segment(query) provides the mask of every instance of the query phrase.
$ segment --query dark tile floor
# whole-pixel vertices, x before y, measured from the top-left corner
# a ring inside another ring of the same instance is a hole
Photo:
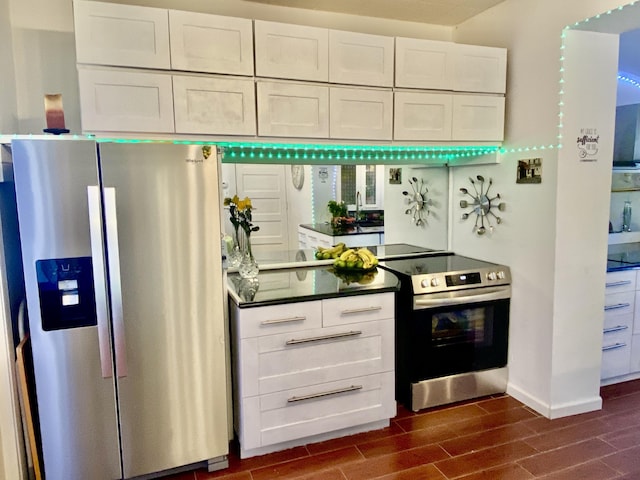
[[[509,396],[496,396],[414,413],[401,407],[388,428],[242,460],[234,452],[230,456],[230,469],[210,474],[203,470],[166,477],[162,480],[256,480],[285,479],[308,480],[437,480],[452,479],[475,480],[522,480],[526,479],[577,480],[640,479],[640,380],[602,388],[603,410],[555,420],[548,420]]]

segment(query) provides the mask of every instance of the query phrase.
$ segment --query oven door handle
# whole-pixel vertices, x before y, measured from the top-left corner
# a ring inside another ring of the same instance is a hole
[[[511,294],[511,286],[483,288],[481,293],[469,293],[470,290],[449,292],[445,295],[429,294],[414,297],[414,309],[423,309],[433,307],[456,305],[468,303],[486,302],[490,301],[506,299],[510,298]]]

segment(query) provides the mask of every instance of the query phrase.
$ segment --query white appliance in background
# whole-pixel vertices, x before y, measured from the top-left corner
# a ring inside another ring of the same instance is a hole
[[[123,144],[66,139],[12,140],[12,154],[31,337],[44,468],[47,480],[151,478],[176,467],[201,465],[213,470],[227,466],[228,445],[223,278],[220,238],[220,201],[216,147],[159,144]]]

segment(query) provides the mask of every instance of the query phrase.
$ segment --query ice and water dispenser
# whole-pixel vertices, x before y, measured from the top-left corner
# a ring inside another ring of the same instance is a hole
[[[95,295],[91,257],[77,257],[74,258],[36,260],[36,268],[43,330],[48,331],[97,325],[96,316]]]

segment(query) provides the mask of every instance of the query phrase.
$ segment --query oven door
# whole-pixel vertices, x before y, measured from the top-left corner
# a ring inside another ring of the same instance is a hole
[[[499,286],[455,291],[416,296],[413,300],[413,312],[409,328],[407,340],[411,342],[410,381],[414,382],[461,373],[504,367],[507,362],[508,345],[509,311],[511,291],[510,286]]]

